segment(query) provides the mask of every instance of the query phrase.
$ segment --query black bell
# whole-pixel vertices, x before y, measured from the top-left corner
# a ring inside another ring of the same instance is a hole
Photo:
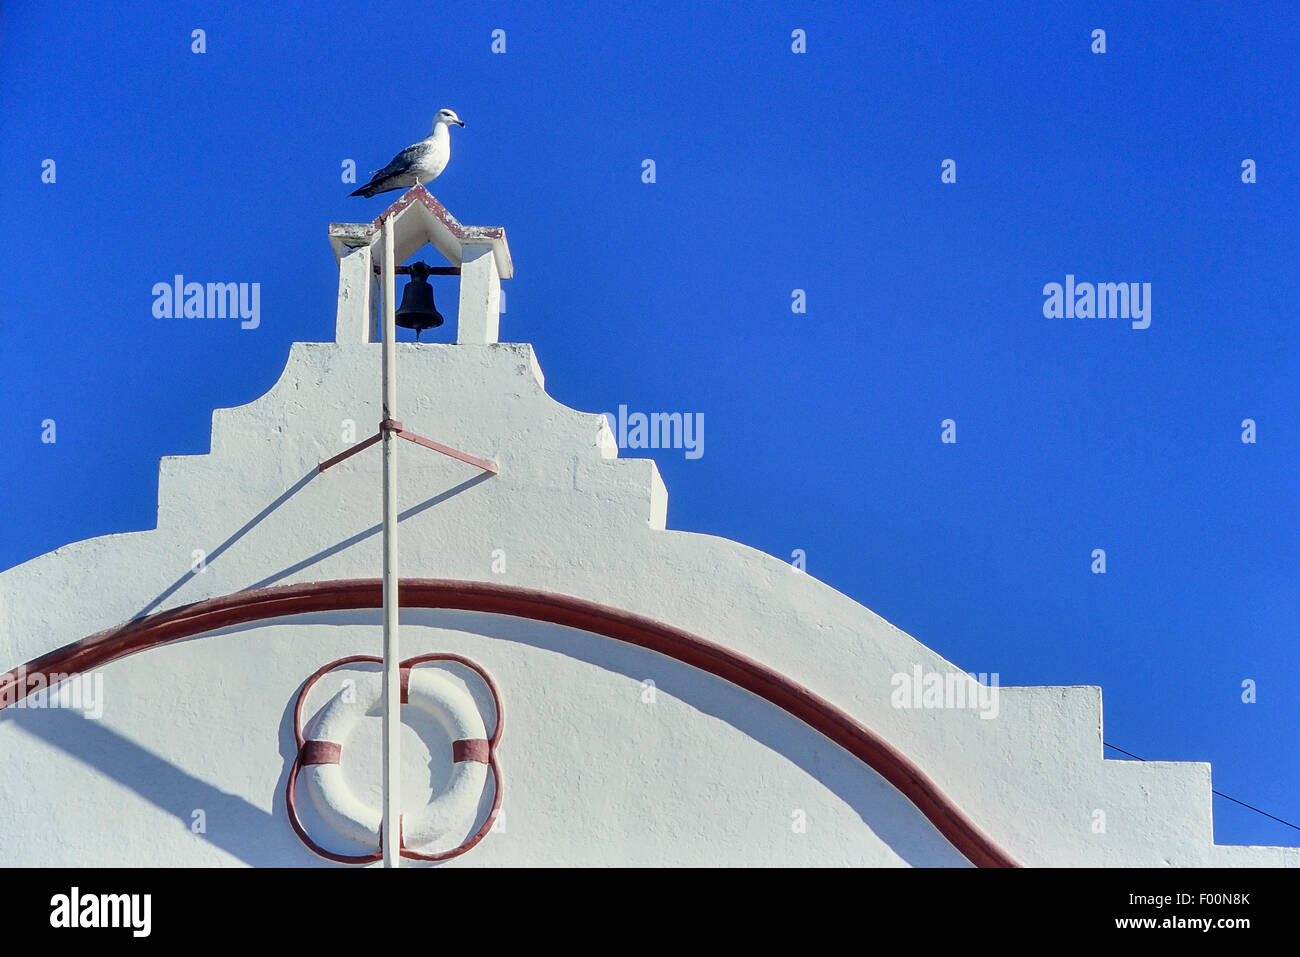
[[[423,262],[414,262],[409,268],[410,280],[404,290],[400,305],[395,314],[396,325],[415,330],[417,342],[422,331],[429,328],[435,328],[442,325],[444,320],[435,307],[432,287],[427,280],[431,268]]]

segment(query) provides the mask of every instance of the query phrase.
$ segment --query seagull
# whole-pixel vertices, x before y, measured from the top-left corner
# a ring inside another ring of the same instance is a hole
[[[450,154],[449,124],[456,124],[463,128],[465,124],[453,110],[444,108],[439,111],[435,118],[430,136],[423,140],[404,149],[384,169],[371,171],[372,175],[371,181],[349,195],[370,197],[380,193],[427,183],[438,177],[446,167]]]

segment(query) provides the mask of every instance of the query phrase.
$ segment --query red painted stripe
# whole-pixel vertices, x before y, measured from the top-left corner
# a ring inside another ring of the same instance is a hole
[[[488,243],[495,239],[504,239],[504,227],[475,227],[473,235],[422,186],[413,186],[381,214],[371,225],[372,232],[381,229],[385,221],[395,216],[413,203],[419,202],[432,212],[455,237],[463,243],[474,242]]]
[[[299,762],[303,765],[340,764],[341,760],[341,753],[342,745],[336,742],[317,740],[308,740],[303,743],[299,753]]]
[[[652,650],[722,678],[782,708],[863,761],[898,789],[961,853],[978,866],[1011,867],[1020,865],[960,810],[916,764],[856,719],[792,680],[749,658],[665,623],[570,596],[492,583],[408,578],[400,583],[399,599],[402,606],[477,611],[552,623],[594,633]],[[201,633],[253,621],[312,612],[382,607],[382,587],[379,579],[356,579],[290,585],[247,591],[171,609],[99,633],[34,659],[25,666],[27,673],[74,673],[88,671],[136,652]],[[26,694],[26,688],[14,690],[21,668],[0,677],[0,694]]]
[[[463,739],[452,742],[453,763],[472,761],[487,764],[490,756],[489,745],[487,739]]]

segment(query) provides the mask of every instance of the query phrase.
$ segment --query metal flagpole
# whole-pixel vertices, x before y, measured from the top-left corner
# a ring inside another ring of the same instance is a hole
[[[384,304],[382,340],[383,413],[382,438],[383,473],[383,729],[382,733],[383,775],[382,854],[385,867],[400,867],[400,794],[401,784],[400,731],[401,727],[397,537],[398,513],[396,489],[396,435],[389,423],[395,419],[396,404],[395,333],[395,275],[393,218],[389,217],[384,226],[383,300]]]

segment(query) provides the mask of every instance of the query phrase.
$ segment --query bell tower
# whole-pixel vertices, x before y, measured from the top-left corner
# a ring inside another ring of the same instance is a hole
[[[411,275],[411,269],[398,265],[428,243],[452,264],[428,268],[430,275],[459,275],[460,285],[456,322],[458,344],[488,344],[498,342],[502,295],[500,282],[513,277],[513,266],[503,227],[464,226],[422,186],[413,187],[371,223],[330,224],[329,235],[339,267],[339,280],[335,340],[341,343],[380,342],[380,293],[383,263],[382,232],[386,222],[393,231],[394,275]]]
[[[444,324],[426,277],[432,273],[461,276],[457,321],[457,344],[493,345],[499,341],[500,280],[512,276],[512,265],[502,227],[464,227],[418,183],[370,224],[332,224],[329,231],[340,269],[335,343],[382,343],[382,416],[378,434],[319,464],[320,473],[382,441],[382,580],[383,652],[379,700],[382,719],[382,806],[378,825],[385,867],[399,867],[404,851],[401,805],[401,703],[406,693],[400,656],[397,437],[477,466],[493,476],[499,472],[496,464],[463,453],[405,429],[397,417],[398,401],[395,329],[399,325],[421,331]],[[452,265],[431,268],[419,261],[406,268],[398,265],[431,243]],[[411,276],[399,309],[396,305],[395,280],[399,272]]]

